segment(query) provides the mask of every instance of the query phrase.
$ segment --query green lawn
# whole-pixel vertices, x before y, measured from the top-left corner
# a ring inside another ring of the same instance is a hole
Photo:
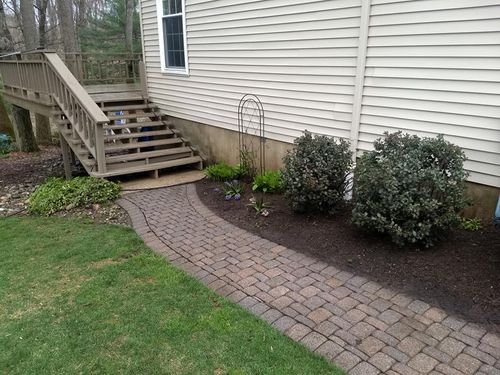
[[[172,266],[149,250],[132,230],[110,225],[98,225],[84,221],[55,218],[13,218],[0,220],[0,373],[44,374],[109,373],[157,374],[342,374],[324,360],[292,341],[241,308],[214,294],[200,283]]]

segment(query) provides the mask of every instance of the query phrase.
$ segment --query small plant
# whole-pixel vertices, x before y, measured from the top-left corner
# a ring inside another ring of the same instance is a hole
[[[304,135],[295,140],[295,148],[284,157],[284,167],[282,171],[283,187],[285,197],[289,202],[293,210],[298,212],[315,211],[334,213],[344,201],[348,183],[348,178],[352,163],[352,153],[348,142],[342,139],[338,140],[324,136],[313,136],[308,131]]]
[[[210,178],[217,181],[231,181],[236,179],[240,177],[240,172],[241,174],[240,168],[231,166],[224,162],[219,163],[208,166],[205,170],[205,175]]]
[[[225,182],[223,189],[225,197],[225,200],[230,200],[234,198],[235,200],[239,200],[241,199],[241,195],[243,191],[243,187],[242,186],[238,180],[234,180],[230,182]]]
[[[77,177],[70,180],[66,180],[61,178],[51,178],[37,188],[35,192],[30,196],[29,201],[28,209],[30,213],[44,215],[49,215],[60,210],[100,203],[106,203],[118,198],[121,189],[119,184],[102,179],[91,177]]]
[[[255,152],[249,149],[249,146],[243,145],[240,151],[240,162],[237,168],[238,168],[240,173],[240,177],[248,177],[253,178],[256,173],[256,161]]]
[[[482,228],[482,220],[478,218],[462,218],[462,220],[461,227],[465,230],[472,231],[476,231]]]
[[[267,217],[270,213],[268,209],[272,207],[271,206],[268,202],[264,202],[264,197],[262,196],[258,198],[252,197],[250,200],[250,204],[247,205],[252,208],[256,211],[256,215],[259,215]]]
[[[266,193],[272,193],[279,192],[282,188],[283,183],[281,173],[280,171],[268,171],[256,176],[253,182],[252,189],[255,191],[260,191]]]
[[[465,206],[465,183],[467,174],[463,166],[465,156],[461,148],[444,140],[443,136],[432,138],[422,138],[398,132],[391,134],[386,133],[386,137],[375,142],[373,151],[364,153],[358,162],[354,175],[354,194],[355,202],[352,218],[353,223],[358,227],[390,235],[395,243],[402,245],[410,243],[421,243],[428,247],[433,245],[449,228],[460,223],[459,213]]]

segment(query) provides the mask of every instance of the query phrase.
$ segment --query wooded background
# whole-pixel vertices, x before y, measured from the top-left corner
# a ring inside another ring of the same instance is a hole
[[[97,54],[130,53],[141,52],[141,40],[137,0],[0,0],[0,55],[16,52],[28,51],[40,48],[57,51],[62,53],[77,52]],[[18,148],[22,151],[37,151],[37,145],[51,142],[50,122],[46,117],[36,114],[35,119],[36,130],[34,133],[29,111],[16,106],[7,107],[0,95],[0,133],[6,133],[16,138]],[[15,121],[12,125],[9,116],[10,112]]]

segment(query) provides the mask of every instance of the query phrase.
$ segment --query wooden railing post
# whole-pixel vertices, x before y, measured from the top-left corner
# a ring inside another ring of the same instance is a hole
[[[140,83],[143,96],[145,99],[148,98],[147,84],[147,80],[145,64],[143,61],[139,61],[139,71]]]
[[[95,146],[96,154],[95,156],[99,173],[106,173],[107,170],[106,165],[105,153],[104,142],[104,133],[103,124],[95,124]]]

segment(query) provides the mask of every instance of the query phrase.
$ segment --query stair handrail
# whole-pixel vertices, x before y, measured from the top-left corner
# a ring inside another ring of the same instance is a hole
[[[106,167],[104,145],[104,132],[103,125],[109,123],[108,118],[82,86],[57,54],[53,52],[43,52],[44,56],[50,68],[48,71],[48,83],[52,96],[71,123],[73,128],[96,160],[99,172],[102,173],[106,172]]]
[[[51,103],[57,104],[71,124],[74,138],[78,137],[86,147],[91,155],[95,158],[99,173],[106,173],[106,167],[104,147],[104,125],[110,122],[108,118],[83,87],[55,51],[35,50],[24,53],[17,53],[6,55],[0,57],[0,71],[4,78],[4,87],[13,97],[20,97],[33,101],[38,101],[47,105]],[[41,99],[44,94],[48,99]]]

